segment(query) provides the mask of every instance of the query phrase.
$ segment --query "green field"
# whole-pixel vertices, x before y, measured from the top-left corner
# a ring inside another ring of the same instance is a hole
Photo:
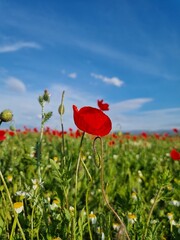
[[[75,123],[80,129],[64,131],[63,121],[64,109],[63,101],[64,91],[58,111],[60,115],[60,130],[54,130],[44,125],[51,118],[52,112],[44,112],[44,105],[50,101],[50,95],[46,89],[43,95],[38,98],[41,108],[41,117],[40,129],[30,129],[24,126],[24,129],[18,130],[11,126],[9,130],[0,130],[0,239],[22,240],[59,240],[105,240],[160,240],[179,239],[180,235],[180,193],[179,163],[180,157],[180,137],[178,129],[172,129],[170,133],[154,134],[143,132],[137,136],[129,133],[113,132],[109,133],[111,129],[111,119],[101,111],[109,109],[109,104],[98,101],[100,109],[89,107],[84,107],[79,110],[73,105]],[[4,110],[0,115],[0,125],[13,120],[13,115],[10,110]]]
[[[88,134],[83,135],[81,131],[71,131],[65,132],[44,128],[40,144],[40,132],[36,129],[26,129],[19,131],[6,131],[6,139],[0,142],[0,168],[1,172],[0,189],[0,239],[61,239],[65,240],[76,239],[135,239],[158,239],[180,239],[180,213],[179,208],[180,204],[179,193],[180,180],[179,175],[180,166],[178,161],[173,160],[170,156],[170,152],[173,148],[180,149],[180,136],[172,131],[172,135],[164,134],[160,135],[154,134],[150,135],[144,133],[139,135],[116,133],[110,134],[102,138],[96,138]],[[23,208],[17,214],[18,206]]]

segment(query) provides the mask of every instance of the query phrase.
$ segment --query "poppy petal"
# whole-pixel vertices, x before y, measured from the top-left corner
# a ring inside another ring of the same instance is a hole
[[[78,108],[74,105],[73,104],[74,117],[74,121],[77,127],[81,130],[90,134],[100,136],[104,136],[108,134],[111,131],[112,125],[110,118],[100,110],[99,109],[88,106],[82,107],[79,111]]]

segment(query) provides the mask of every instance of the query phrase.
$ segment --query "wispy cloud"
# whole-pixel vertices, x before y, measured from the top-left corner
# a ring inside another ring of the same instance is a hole
[[[151,98],[138,98],[134,99],[131,99],[123,101],[113,104],[112,103],[111,109],[112,111],[117,112],[128,112],[134,110],[140,109],[143,105],[149,102],[153,101],[153,99]]]
[[[110,84],[118,87],[122,86],[124,82],[118,78],[116,77],[112,77],[110,78],[102,75],[94,74],[96,73],[91,73],[91,76],[97,79],[99,79],[108,84]]]
[[[113,126],[114,130],[130,131],[137,130],[146,130],[151,131],[166,130],[170,130],[173,128],[180,128],[180,124],[178,120],[180,116],[180,108],[171,108],[169,109],[161,109],[149,111],[139,111],[139,112],[135,114],[129,113],[119,113],[115,115],[114,116],[111,112],[111,116],[113,119]]]
[[[15,42],[17,43],[9,44],[1,45],[0,48],[0,53],[14,52],[24,48],[28,48],[39,49],[42,47],[40,45],[34,42]]]
[[[74,73],[70,73],[69,72],[68,77],[73,79],[77,78],[77,73],[73,72]]]
[[[6,86],[8,89],[18,93],[22,93],[26,92],[26,87],[25,85],[21,80],[14,77],[9,77],[4,81]]]

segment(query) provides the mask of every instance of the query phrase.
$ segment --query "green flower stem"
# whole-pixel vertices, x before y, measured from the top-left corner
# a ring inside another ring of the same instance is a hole
[[[97,137],[94,139],[93,146],[94,151],[96,154],[95,142],[96,144],[97,139],[99,139],[101,144],[101,154],[100,156],[98,155],[100,157],[99,161],[100,159],[100,175],[101,187],[102,193],[104,200],[108,207],[113,213],[114,214],[121,225],[123,227],[124,233],[127,239],[130,240],[130,238],[125,225],[122,220],[114,209],[110,204],[107,196],[105,191],[104,182],[104,168],[103,151],[103,142],[101,137]]]
[[[11,230],[11,234],[9,239],[12,240],[13,240],[13,235],[16,227],[17,221],[17,213],[14,218],[13,225]]]
[[[61,149],[63,157],[62,168],[65,166],[65,143],[64,132],[63,117],[64,111],[64,107],[63,103],[64,101],[64,97],[65,91],[63,91],[61,99],[60,109],[59,114],[60,112],[60,121],[61,125],[62,137],[62,149]]]
[[[147,233],[149,224],[150,222],[151,217],[155,207],[159,200],[159,197],[163,189],[163,186],[161,186],[156,195],[155,200],[154,198],[154,203],[153,203],[149,212],[147,221],[146,225],[142,239],[143,240],[147,239],[146,238]]]
[[[79,170],[81,159],[82,149],[82,145],[85,133],[84,131],[83,134],[82,134],[79,148],[79,152],[78,159],[76,167],[75,182],[75,194],[74,209],[74,221],[73,225],[74,239],[76,239],[75,235],[76,237],[75,231],[76,227],[75,224],[76,226],[77,210],[77,201],[78,185],[78,176]]]
[[[22,236],[22,239],[25,240],[26,240],[25,235],[22,228],[18,218],[17,215],[16,211],[15,211],[11,197],[7,186],[5,180],[1,171],[0,169],[0,177],[2,181],[8,197],[9,201],[15,217],[16,219],[17,224],[19,228],[20,232]]]
[[[93,181],[89,182],[86,194],[86,210],[88,222],[88,228],[90,240],[93,240],[92,235],[90,223],[89,214],[88,201],[89,195],[89,191],[91,184],[92,186],[92,182]]]
[[[42,148],[41,150],[42,146],[42,142],[44,131],[44,122],[45,124],[44,119],[44,100],[41,105],[41,123],[40,136],[38,144],[37,155],[37,162],[38,172],[39,182],[41,182],[41,160]]]

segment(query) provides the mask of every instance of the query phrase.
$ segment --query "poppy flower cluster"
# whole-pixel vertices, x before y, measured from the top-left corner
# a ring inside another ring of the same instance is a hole
[[[180,151],[179,153],[176,149],[172,149],[170,153],[171,158],[174,160],[180,160]]]
[[[109,110],[109,106],[107,103],[103,103],[103,100],[99,101],[98,99],[98,102],[97,102],[100,109],[88,106],[82,107],[82,108],[78,110],[78,108],[74,105],[73,104],[74,121],[77,127],[81,130],[87,133],[98,136],[104,136],[108,134],[111,131],[112,127],[112,123],[109,117],[105,114],[102,112]]]

